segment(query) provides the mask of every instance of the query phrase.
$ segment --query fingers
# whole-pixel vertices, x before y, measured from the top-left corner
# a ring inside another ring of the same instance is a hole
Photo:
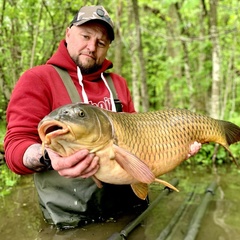
[[[68,168],[70,168],[74,166],[81,161],[82,161],[88,156],[89,152],[87,149],[81,150],[77,152],[70,156],[66,157],[62,157],[60,156],[55,152],[50,149],[47,149],[48,153],[52,163],[53,168],[58,171],[61,170]]]
[[[51,160],[52,166],[54,170],[58,171],[59,175],[60,175],[67,178],[77,178],[75,177],[87,178],[93,175],[98,171],[99,167],[99,157],[85,149],[77,152],[70,156],[66,157],[62,157],[50,149],[47,149],[49,156]]]
[[[193,144],[191,144],[189,152],[186,159],[187,159],[193,156],[198,153],[198,152],[201,148],[202,144],[198,142],[195,141]]]
[[[98,156],[94,156],[91,162],[90,161],[90,165],[83,171],[82,172],[80,176],[82,178],[87,178],[94,175],[98,170],[100,166],[99,165],[99,158]]]
[[[198,142],[195,141],[190,147],[190,155],[192,156],[196,154],[197,152],[198,154],[198,152],[201,148],[202,144]]]
[[[82,160],[72,167],[63,169],[63,170],[58,171],[59,174],[67,178],[74,178],[78,177],[85,178],[89,177],[93,175],[97,172],[99,168],[99,163],[98,165],[99,159],[99,158],[93,154],[88,154],[87,157]]]

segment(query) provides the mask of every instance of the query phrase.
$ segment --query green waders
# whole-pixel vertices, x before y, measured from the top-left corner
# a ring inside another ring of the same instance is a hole
[[[69,179],[62,177],[55,170],[51,170],[34,174],[35,185],[38,193],[40,206],[43,213],[44,218],[48,223],[56,225],[59,229],[79,227],[92,222],[99,222],[111,217],[117,217],[119,214],[132,212],[138,214],[147,208],[148,204],[148,200],[144,201],[136,197],[129,185],[115,185],[103,183],[103,188],[99,189],[91,178],[86,179],[74,178]],[[73,84],[71,79],[67,72],[54,66],[60,75],[73,102],[81,101],[74,85]],[[108,85],[111,88],[114,98],[117,99],[115,90],[112,83]],[[117,105],[118,111],[122,110]],[[109,82],[111,78],[107,77]],[[118,99],[116,102],[119,103]]]

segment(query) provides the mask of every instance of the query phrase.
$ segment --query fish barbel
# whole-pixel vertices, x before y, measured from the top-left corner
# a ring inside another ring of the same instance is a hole
[[[100,187],[102,182],[117,184],[131,184],[132,189],[139,198],[145,199],[148,192],[148,185],[154,181],[160,182],[169,187],[176,189],[165,181],[159,179],[158,177],[172,170],[182,162],[187,159],[190,147],[195,141],[203,144],[205,143],[214,142],[223,146],[235,160],[229,148],[230,144],[240,141],[240,128],[236,125],[230,122],[218,120],[183,109],[172,109],[156,111],[144,113],[117,113],[105,110],[88,104],[80,103],[64,105],[43,118],[39,124],[38,131],[44,147],[48,147],[64,157],[68,156],[81,149],[87,149],[91,152],[95,153],[100,159],[100,168],[93,178]]]

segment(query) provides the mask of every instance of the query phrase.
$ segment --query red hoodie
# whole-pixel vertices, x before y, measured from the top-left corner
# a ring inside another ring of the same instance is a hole
[[[82,88],[80,86],[77,74],[77,66],[70,57],[66,48],[66,42],[62,40],[55,54],[43,65],[35,67],[26,71],[19,79],[13,91],[7,110],[7,119],[8,125],[4,143],[5,151],[5,157],[8,167],[14,172],[18,174],[28,174],[34,172],[23,165],[23,157],[24,153],[29,146],[35,143],[41,143],[38,135],[37,128],[39,121],[53,110],[60,106],[71,103],[68,93],[63,83],[55,69],[50,65],[55,65],[67,70],[71,77],[81,97]],[[101,73],[112,67],[112,63],[105,59],[101,69],[95,73],[83,75],[83,83],[86,94],[90,103],[106,109],[111,110],[110,92],[101,78]],[[125,79],[118,75],[111,73],[114,85],[123,108],[123,112],[135,112],[134,107]]]

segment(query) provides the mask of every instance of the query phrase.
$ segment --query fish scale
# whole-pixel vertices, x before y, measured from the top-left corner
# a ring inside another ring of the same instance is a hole
[[[157,174],[161,175],[171,170],[187,158],[188,151],[188,147],[195,141],[202,143],[212,142],[216,142],[228,147],[225,137],[225,133],[220,121],[182,109],[169,109],[156,112],[133,114],[121,113],[123,115],[107,112],[113,123],[118,144],[122,146],[144,161],[147,161],[149,167]],[[161,160],[166,162],[164,168],[157,162]],[[148,146],[152,146],[149,149]]]
[[[62,156],[68,156],[79,150],[87,148],[90,152],[94,152],[100,159],[99,163],[100,167],[94,178],[98,186],[101,186],[101,181],[114,184],[130,184],[133,190],[137,196],[143,199],[147,197],[147,184],[156,181],[173,188],[169,183],[159,179],[160,176],[170,171],[176,167],[189,157],[190,147],[194,142],[205,143],[214,142],[222,145],[230,154],[235,161],[236,161],[228,146],[234,143],[240,141],[240,128],[236,125],[230,122],[215,119],[183,109],[169,109],[144,113],[116,113],[99,108],[88,104],[80,103],[76,103],[63,106],[55,110],[45,117],[39,124],[38,132],[44,147],[50,148]]]

